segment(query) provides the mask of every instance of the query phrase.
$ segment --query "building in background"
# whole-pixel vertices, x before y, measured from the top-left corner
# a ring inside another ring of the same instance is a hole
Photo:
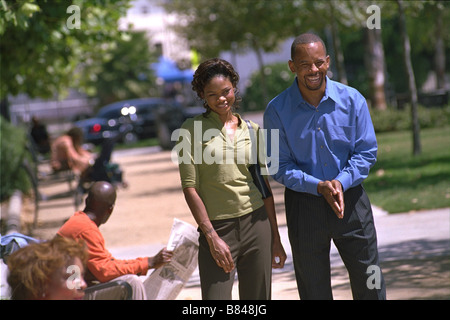
[[[177,21],[176,14],[167,13],[164,8],[160,6],[161,0],[136,0],[131,2],[131,7],[127,12],[127,16],[119,20],[119,29],[126,30],[130,25],[132,30],[141,31],[145,31],[148,35],[150,48],[154,48],[155,50],[159,51],[160,55],[175,62],[180,69],[185,69],[190,68],[191,54],[188,42],[184,39],[179,37],[169,26]]]

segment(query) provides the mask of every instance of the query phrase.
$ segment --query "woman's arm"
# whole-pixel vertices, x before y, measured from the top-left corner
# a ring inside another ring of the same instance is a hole
[[[279,233],[277,221],[275,208],[273,195],[265,199],[263,199],[264,203],[268,216],[271,228],[272,236],[272,268],[283,268],[285,261],[287,257],[284,249],[282,245]],[[265,179],[267,186],[272,193],[268,179]]]
[[[193,216],[202,232],[205,236],[209,245],[210,251],[213,258],[219,267],[223,268],[225,272],[229,273],[235,268],[229,247],[219,236],[212,225],[203,202],[194,187],[188,187],[183,189],[184,196]]]

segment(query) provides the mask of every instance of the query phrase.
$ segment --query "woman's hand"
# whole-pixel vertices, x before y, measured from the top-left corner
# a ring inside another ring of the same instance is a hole
[[[276,269],[285,267],[284,266],[284,264],[287,258],[287,256],[283,247],[280,239],[278,238],[278,239],[273,241],[272,248],[272,268]]]
[[[226,273],[230,273],[235,267],[233,259],[228,245],[213,231],[214,235],[207,237],[211,254],[217,265],[222,268]]]
[[[196,189],[192,187],[188,187],[183,189],[186,201],[199,227],[205,236],[209,245],[211,256],[219,267],[223,268],[225,272],[229,273],[235,268],[229,247],[218,235],[214,229],[206,211],[204,204]]]

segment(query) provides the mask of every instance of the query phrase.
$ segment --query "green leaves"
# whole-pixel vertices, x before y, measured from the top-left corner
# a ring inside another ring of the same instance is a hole
[[[29,20],[35,13],[40,11],[40,7],[32,1],[21,4],[16,1],[12,3],[10,2],[7,3],[5,0],[0,0],[0,35],[3,35],[6,29],[7,23],[12,23],[16,27],[21,29],[25,29],[29,27]]]
[[[0,0],[0,34],[2,38],[0,45],[1,84],[0,93],[0,98],[5,98],[9,94],[25,93],[32,97],[49,97],[63,93],[68,87],[73,86],[80,88],[86,87],[87,83],[79,73],[85,66],[101,64],[107,52],[119,37],[121,33],[118,29],[118,19],[125,15],[129,1],[111,0],[83,1],[74,1],[70,3],[60,0],[50,1],[44,0],[12,1]],[[69,5],[73,5],[80,13],[80,29],[70,28],[72,11],[68,10]]]

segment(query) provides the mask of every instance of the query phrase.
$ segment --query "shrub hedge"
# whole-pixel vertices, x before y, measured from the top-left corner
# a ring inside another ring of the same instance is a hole
[[[379,110],[371,109],[370,111],[375,130],[377,132],[385,132],[409,130],[412,128],[412,116],[409,108],[403,110],[399,110],[391,108],[386,109],[388,110]],[[446,126],[450,124],[450,105],[443,108],[426,108],[419,105],[418,112],[419,122],[421,128],[429,128]]]
[[[31,188],[31,183],[28,176],[21,166],[24,157],[30,157],[26,147],[27,141],[27,133],[23,128],[14,126],[0,115],[0,202],[7,200],[15,190],[19,190],[26,194]]]

